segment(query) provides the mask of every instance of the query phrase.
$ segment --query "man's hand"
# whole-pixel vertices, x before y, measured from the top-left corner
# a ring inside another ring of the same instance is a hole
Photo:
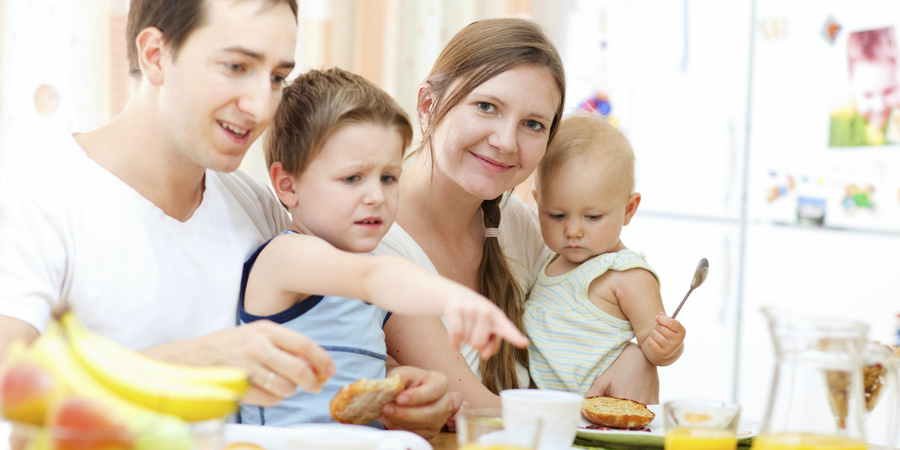
[[[642,351],[636,344],[629,343],[611,366],[595,380],[585,397],[596,396],[611,396],[633,400],[647,404],[659,404],[659,379],[656,367],[647,360]]]
[[[242,398],[240,402],[264,406],[273,406],[295,393],[298,386],[309,392],[318,391],[336,369],[328,353],[307,336],[269,321],[259,320],[247,325],[219,331],[192,341],[176,342],[145,350],[144,354],[161,360],[183,364],[202,365],[223,365],[240,367],[248,370],[252,387]]]
[[[426,439],[430,439],[438,434],[447,421],[453,408],[453,403],[449,391],[449,384],[447,378],[440,372],[426,370],[410,366],[400,366],[389,370],[388,376],[399,375],[403,381],[405,389],[398,394],[394,402],[389,403],[383,407],[381,421],[389,429],[396,429],[414,432]]]
[[[6,349],[11,342],[16,339],[23,339],[25,342],[30,343],[39,337],[40,333],[31,325],[21,320],[6,316],[0,315],[0,362],[2,362]]]

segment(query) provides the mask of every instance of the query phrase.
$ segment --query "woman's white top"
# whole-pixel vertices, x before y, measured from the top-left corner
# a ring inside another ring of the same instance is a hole
[[[535,283],[542,263],[550,253],[544,244],[540,231],[536,211],[515,195],[506,194],[501,202],[501,217],[499,241],[510,268],[523,293],[527,294]],[[389,254],[401,256],[435,273],[438,273],[430,259],[412,237],[395,222],[372,254]],[[461,353],[478,379],[481,380],[479,353],[466,343],[461,345]],[[528,369],[518,364],[516,370],[520,388],[529,387]]]

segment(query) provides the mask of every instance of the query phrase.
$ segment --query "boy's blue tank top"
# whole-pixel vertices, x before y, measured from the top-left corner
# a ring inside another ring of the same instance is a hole
[[[241,405],[240,423],[259,425],[284,426],[315,422],[333,422],[328,405],[340,388],[361,378],[380,379],[385,378],[385,364],[387,356],[383,327],[390,316],[389,312],[360,300],[334,296],[311,296],[280,313],[265,317],[250,315],[244,309],[244,295],[250,272],[261,250],[270,243],[271,239],[256,250],[244,264],[238,307],[239,323],[244,324],[263,319],[270,320],[298,331],[311,338],[325,349],[336,364],[337,372],[323,387],[320,393],[308,393],[299,388],[295,394],[274,407],[261,407],[253,405]],[[368,425],[383,428],[380,422],[376,420]],[[298,234],[291,230],[283,233]]]

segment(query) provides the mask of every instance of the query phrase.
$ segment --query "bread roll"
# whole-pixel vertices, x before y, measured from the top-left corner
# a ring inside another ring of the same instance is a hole
[[[382,380],[361,379],[342,388],[330,402],[330,411],[333,418],[340,423],[353,424],[366,424],[382,416],[382,407],[393,400],[398,393],[403,390],[404,386],[399,376],[393,376]]]
[[[588,397],[582,402],[582,415],[588,420],[596,424],[609,427],[630,429],[647,426],[654,418],[655,414],[649,410],[645,404],[631,400],[612,397]]]

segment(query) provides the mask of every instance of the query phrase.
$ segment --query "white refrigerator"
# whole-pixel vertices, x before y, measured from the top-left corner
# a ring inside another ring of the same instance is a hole
[[[900,20],[900,4],[886,1],[849,2],[752,0],[685,0],[680,2],[660,1],[576,1],[568,19],[569,28],[560,39],[567,71],[567,105],[570,111],[586,104],[603,111],[631,139],[637,158],[637,189],[644,199],[632,223],[623,230],[624,245],[644,252],[661,277],[663,301],[671,314],[687,291],[698,259],[708,257],[710,267],[708,281],[693,293],[678,316],[687,329],[685,354],[674,365],[660,369],[662,401],[679,398],[710,398],[740,402],[745,419],[763,420],[775,355],[760,307],[770,303],[813,314],[853,318],[870,324],[870,339],[893,343],[900,306],[900,174],[900,146],[892,143],[852,147],[832,146],[830,117],[848,91],[847,35],[854,31],[887,27]],[[877,410],[868,422],[876,429],[886,427]],[[874,443],[882,436],[873,432],[870,438]]]
[[[813,1],[791,2],[756,0],[749,123],[746,251],[744,257],[744,288],[742,294],[742,325],[737,372],[738,397],[747,415],[762,415],[765,405],[771,369],[775,357],[760,306],[776,303],[807,314],[847,318],[869,324],[869,339],[895,344],[900,308],[900,164],[900,90],[897,40],[900,36],[900,3],[889,1]],[[886,405],[880,405],[867,420],[869,441],[879,443],[887,426]]]

